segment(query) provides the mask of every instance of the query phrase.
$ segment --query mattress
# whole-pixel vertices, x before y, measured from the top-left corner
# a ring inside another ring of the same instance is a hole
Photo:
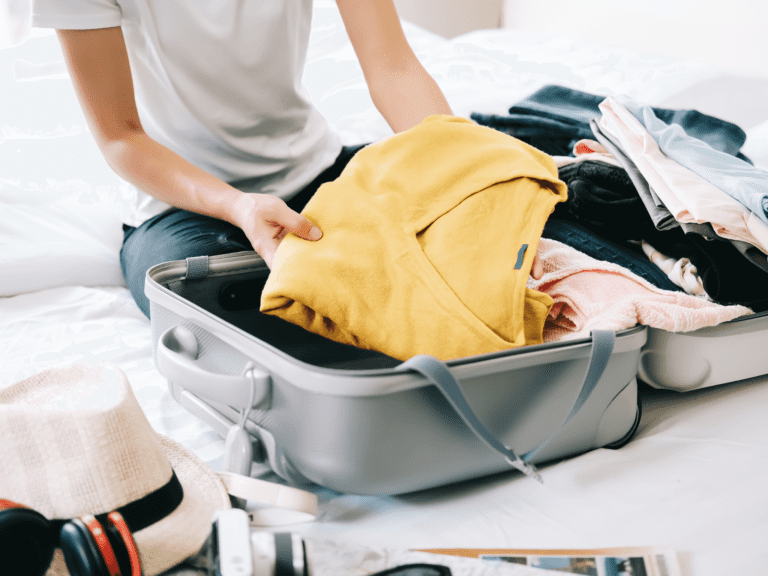
[[[768,565],[768,491],[764,490],[768,477],[768,378],[758,378],[684,394],[641,386],[643,415],[635,440],[619,450],[602,449],[543,467],[543,486],[514,472],[398,497],[361,497],[318,488],[321,514],[316,522],[293,527],[306,536],[374,546],[422,548],[599,548],[615,546],[669,546],[677,551],[685,573],[701,576],[758,572],[755,567]],[[49,367],[77,362],[114,364],[124,370],[153,428],[190,448],[214,468],[222,467],[224,441],[217,433],[176,404],[153,364],[150,325],[131,299],[119,269],[120,211],[125,185],[109,169],[93,142],[67,76],[55,36],[49,31],[28,31],[0,53],[0,388]],[[486,29],[447,40],[406,22],[403,29],[418,57],[443,90],[455,114],[466,117],[472,112],[504,114],[509,106],[548,83],[606,95],[625,93],[650,105],[694,108],[740,124],[749,135],[743,151],[760,167],[768,167],[768,82],[732,76],[708,65],[645,55],[569,38]],[[305,80],[310,96],[347,144],[372,142],[392,133],[372,102],[333,0],[317,0]]]

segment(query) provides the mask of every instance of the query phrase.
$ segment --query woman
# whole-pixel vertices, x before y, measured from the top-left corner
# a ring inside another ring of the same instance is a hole
[[[276,247],[289,231],[309,240],[319,239],[323,232],[298,213],[320,184],[335,179],[358,147],[345,147],[310,101],[301,80],[311,25],[313,0],[231,0],[224,2],[177,0],[32,0],[32,25],[55,28],[77,96],[98,146],[112,170],[133,186],[124,217],[125,236],[120,261],[129,287],[141,310],[149,316],[149,304],[143,292],[145,271],[156,263],[189,257],[255,249],[270,266]],[[437,84],[422,67],[405,38],[392,0],[337,0],[338,7],[363,70],[373,101],[395,133],[413,127],[430,114],[453,114]]]

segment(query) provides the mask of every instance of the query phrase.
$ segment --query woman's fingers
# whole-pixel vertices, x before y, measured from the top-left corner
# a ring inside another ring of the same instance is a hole
[[[279,207],[274,223],[281,228],[277,235],[281,239],[290,232],[304,239],[312,241],[319,240],[322,236],[322,231],[302,215],[294,211],[283,202]]]
[[[322,231],[303,216],[290,208],[280,199],[271,196],[260,194],[250,194],[243,198],[243,202],[240,206],[240,220],[239,224],[246,234],[255,250],[260,254],[271,269],[273,258],[278,246],[288,233],[293,233],[306,240],[314,241],[322,238]]]

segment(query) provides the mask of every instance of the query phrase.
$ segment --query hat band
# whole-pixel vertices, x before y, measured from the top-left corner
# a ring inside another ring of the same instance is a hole
[[[179,506],[183,499],[183,488],[174,471],[170,479],[165,485],[137,500],[131,502],[115,510],[121,514],[130,531],[134,533],[156,523],[169,515]],[[51,521],[54,537],[58,543],[58,535],[62,526],[71,520],[67,519],[57,519]],[[109,511],[94,515],[99,522],[105,525],[108,515],[113,511]]]

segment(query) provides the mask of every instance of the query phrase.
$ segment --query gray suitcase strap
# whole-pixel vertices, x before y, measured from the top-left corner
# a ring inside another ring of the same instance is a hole
[[[461,418],[480,440],[493,449],[499,452],[510,465],[538,481],[543,482],[536,468],[529,461],[552,441],[560,431],[583,406],[598,383],[612,355],[615,339],[615,331],[595,330],[591,332],[593,344],[587,371],[579,392],[570,410],[560,425],[536,448],[520,456],[507,447],[482,424],[469,405],[457,382],[443,362],[430,355],[417,355],[396,367],[395,370],[404,371],[409,370],[418,372],[438,388]]]

